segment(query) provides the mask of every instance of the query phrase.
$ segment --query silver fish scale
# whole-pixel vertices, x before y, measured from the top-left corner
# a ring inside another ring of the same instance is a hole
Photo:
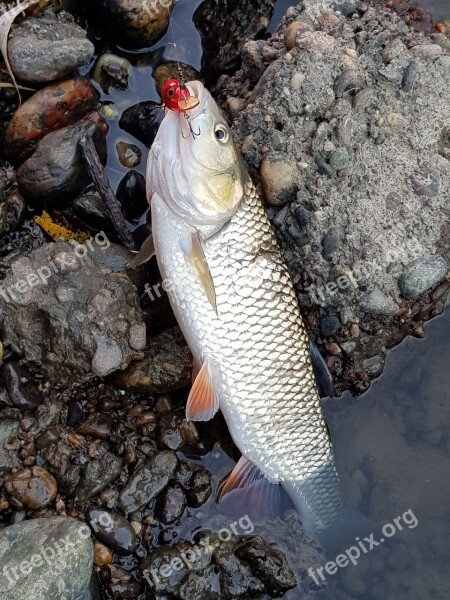
[[[297,507],[302,506],[311,515],[316,529],[327,527],[338,519],[343,511],[338,480],[334,465],[327,427],[321,409],[309,353],[309,341],[298,306],[294,289],[272,229],[253,184],[248,177],[245,184],[245,196],[232,220],[216,234],[203,242],[205,257],[215,285],[218,316],[214,314],[198,282],[186,266],[183,257],[161,246],[158,257],[163,276],[171,282],[173,306],[181,327],[194,353],[213,360],[221,374],[217,384],[221,407],[233,438],[244,455],[261,469],[269,479],[282,482]],[[167,216],[163,215],[153,223],[157,238],[165,239],[174,233],[167,228]],[[183,225],[178,221],[179,235],[183,235]]]

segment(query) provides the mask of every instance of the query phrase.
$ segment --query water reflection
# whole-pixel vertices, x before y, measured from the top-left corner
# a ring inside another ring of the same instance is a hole
[[[374,382],[368,392],[359,398],[353,398],[347,393],[338,399],[331,399],[326,402],[326,412],[335,449],[336,460],[347,501],[379,524],[392,523],[394,518],[411,509],[419,521],[416,528],[406,528],[361,558],[357,566],[348,566],[326,580],[336,589],[349,593],[351,598],[365,600],[391,599],[418,600],[426,597],[444,599],[450,594],[450,574],[447,568],[450,557],[449,533],[450,529],[450,505],[447,498],[450,490],[450,345],[447,340],[450,327],[450,305],[443,314],[426,325],[427,339],[408,338],[388,355],[383,376]],[[321,596],[331,598],[329,590]]]

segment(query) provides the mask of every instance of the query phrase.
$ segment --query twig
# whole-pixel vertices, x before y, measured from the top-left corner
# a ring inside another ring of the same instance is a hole
[[[91,135],[87,135],[82,137],[79,143],[82,154],[92,179],[99,193],[105,202],[110,217],[115,227],[121,242],[130,250],[135,250],[136,248],[134,241],[130,232],[127,227],[119,202],[113,192],[106,176],[97,151]]]

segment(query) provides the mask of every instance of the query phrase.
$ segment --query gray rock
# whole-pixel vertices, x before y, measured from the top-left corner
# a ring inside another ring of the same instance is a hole
[[[376,314],[385,315],[394,314],[398,309],[398,305],[393,300],[389,298],[378,288],[374,288],[373,290],[363,296],[360,303],[363,310],[370,314]]]
[[[163,451],[148,459],[135,475],[131,477],[127,484],[120,493],[119,500],[121,509],[127,514],[135,512],[149,503],[167,486],[175,471],[177,464],[177,458],[174,452],[168,451]]]
[[[136,290],[127,276],[121,273],[115,273],[95,260],[94,251],[95,246],[102,248],[104,253],[108,252],[109,241],[101,233],[83,245],[59,241],[37,249],[28,257],[22,258],[15,262],[2,283],[3,293],[0,298],[0,307],[3,317],[3,341],[27,361],[40,364],[51,380],[61,383],[85,378],[93,374],[104,376],[118,368],[126,368],[137,350],[142,350],[145,344],[145,336],[136,336],[136,325],[139,331],[145,327]]]
[[[74,125],[68,126],[48,134],[41,140],[32,156],[21,165],[17,172],[17,177],[19,188],[25,199],[39,202],[46,206],[56,205],[60,207],[68,203],[81,193],[90,181],[90,177],[78,147],[78,143],[93,127],[92,121],[86,120]],[[101,125],[94,128],[93,140],[100,157],[103,161],[106,155],[106,142]]]
[[[383,370],[384,360],[382,356],[374,356],[363,361],[363,367],[371,378],[374,378],[380,375]]]
[[[35,519],[7,527],[0,531],[0,562],[2,566],[2,576],[0,580],[0,594],[3,600],[22,600],[26,599],[43,600],[62,598],[66,600],[79,600],[87,598],[92,572],[93,554],[89,528],[74,519],[61,517]]]
[[[399,280],[399,286],[403,295],[415,298],[427,290],[439,283],[444,277],[448,268],[447,262],[440,256],[433,256],[425,258],[421,258],[412,262],[407,266]]]
[[[8,53],[12,69],[18,79],[25,82],[50,82],[64,78],[72,73],[79,67],[90,61],[95,51],[93,44],[86,38],[86,31],[74,23],[72,17],[67,13],[60,13],[59,18],[52,18],[47,15],[43,18],[27,18],[19,25],[13,28],[8,44]]]
[[[324,337],[328,337],[334,335],[338,331],[341,326],[340,320],[335,316],[325,316],[320,321],[320,332]]]

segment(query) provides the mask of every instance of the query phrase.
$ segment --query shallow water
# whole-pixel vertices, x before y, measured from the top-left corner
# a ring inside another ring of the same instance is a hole
[[[413,529],[406,526],[360,559],[358,566],[351,566],[328,578],[329,582],[363,600],[390,598],[413,600],[417,598],[447,598],[450,593],[450,573],[447,568],[450,552],[448,537],[450,525],[450,507],[448,500],[450,485],[450,347],[448,340],[450,325],[450,304],[442,315],[426,324],[426,339],[409,338],[389,353],[383,375],[373,383],[369,391],[359,398],[352,398],[348,392],[340,398],[326,400],[326,413],[334,445],[337,465],[349,505],[369,517],[381,527],[411,509],[419,522]]]

